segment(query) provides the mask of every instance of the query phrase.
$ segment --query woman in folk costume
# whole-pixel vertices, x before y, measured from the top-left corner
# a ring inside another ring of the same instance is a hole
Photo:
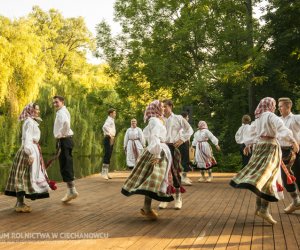
[[[255,111],[255,116],[256,120],[252,123],[250,128],[245,135],[244,142],[246,145],[244,152],[246,154],[250,153],[250,148],[252,144],[256,143],[252,156],[248,164],[231,180],[230,185],[236,188],[241,188],[248,189],[257,195],[256,202],[256,208],[255,215],[259,216],[271,224],[275,224],[278,223],[274,220],[269,211],[269,202],[274,202],[283,198],[283,190],[281,183],[280,165],[282,160],[280,147],[277,139],[285,137],[289,141],[290,141],[298,152],[299,148],[290,130],[286,127],[281,119],[274,114],[276,106],[276,102],[272,97],[267,97],[262,99]]]
[[[218,144],[218,140],[208,129],[207,123],[204,121],[200,121],[198,124],[198,128],[199,130],[194,134],[194,138],[192,144],[192,146],[196,148],[195,157],[195,162],[197,163],[197,167],[200,168],[201,177],[200,177],[198,181],[201,182],[211,182],[212,180],[212,169],[210,169],[216,165],[216,161],[213,155],[211,146],[208,142],[208,140],[212,140],[210,141],[216,146],[217,150],[221,150]],[[205,171],[207,171],[209,175],[207,179],[205,177]]]
[[[127,129],[124,139],[124,149],[126,153],[126,161],[128,168],[134,168],[136,164],[136,162],[138,158],[142,152],[145,144],[144,136],[142,130],[138,127],[137,126],[137,120],[132,118],[131,123],[131,127]]]
[[[162,102],[155,100],[148,105],[144,114],[144,121],[148,123],[143,132],[148,145],[140,157],[135,167],[127,179],[121,191],[124,195],[129,196],[135,194],[145,195],[144,206],[141,210],[141,214],[151,219],[157,219],[158,215],[151,207],[152,198],[159,201],[169,202],[174,200],[171,194],[171,190],[174,189],[172,181],[171,167],[172,161],[172,157],[169,149],[165,142],[167,132],[162,118],[163,110],[163,106]]]
[[[31,212],[32,208],[24,203],[24,197],[32,199],[32,200],[49,197],[48,191],[50,188],[48,184],[48,179],[43,160],[40,147],[38,143],[40,139],[41,134],[37,120],[41,120],[39,117],[39,107],[36,103],[31,103],[26,106],[19,117],[19,121],[24,121],[22,128],[22,144],[15,157],[9,176],[5,191],[5,195],[17,197],[17,202],[15,208],[15,212]]]

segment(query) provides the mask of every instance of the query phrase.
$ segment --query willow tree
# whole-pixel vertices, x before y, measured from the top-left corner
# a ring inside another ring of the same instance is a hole
[[[56,150],[52,131],[55,114],[52,104],[52,95],[57,94],[65,96],[67,104],[72,115],[72,127],[75,132],[74,139],[77,145],[75,151],[80,155],[100,154],[101,150],[101,135],[100,124],[105,120],[107,106],[113,104],[119,105],[117,95],[114,89],[114,79],[107,74],[107,65],[97,66],[91,65],[87,62],[86,55],[87,51],[95,49],[95,42],[82,17],[74,18],[66,18],[57,10],[42,11],[39,7],[34,7],[32,11],[28,16],[17,19],[13,21],[3,17],[0,18],[0,68],[1,72],[0,87],[0,161],[10,159],[20,143],[19,133],[20,125],[17,121],[17,116],[24,105],[31,101],[35,101],[39,103],[43,120],[40,126],[42,133],[41,141],[45,153],[51,153]]]
[[[17,114],[20,110],[20,107],[24,106],[28,101],[37,98],[38,90],[43,80],[45,73],[45,65],[43,61],[42,48],[40,37],[36,35],[33,29],[31,20],[22,19],[17,21],[11,21],[5,17],[0,17],[0,25],[1,41],[0,46],[1,56],[0,63],[2,69],[1,74],[1,88],[0,86],[1,95],[0,99],[1,103],[7,102],[8,112],[13,115]]]

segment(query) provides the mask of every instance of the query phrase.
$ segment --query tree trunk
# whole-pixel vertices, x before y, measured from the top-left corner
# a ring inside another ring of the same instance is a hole
[[[248,35],[247,39],[248,55],[248,59],[250,59],[251,60],[253,53],[254,44],[253,39],[253,13],[252,6],[253,8],[252,1],[253,0],[245,0],[246,9],[247,13],[246,12],[247,23],[247,27]],[[248,87],[248,111],[251,116],[254,112],[254,87],[252,83],[251,84],[251,79],[254,77],[253,72],[251,72],[248,77],[248,82],[249,80]]]

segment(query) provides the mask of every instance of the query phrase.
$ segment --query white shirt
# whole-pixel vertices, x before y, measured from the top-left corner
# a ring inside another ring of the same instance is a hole
[[[180,139],[184,142],[188,141],[193,133],[193,129],[192,128],[186,119],[185,119],[180,115],[176,115],[172,112],[171,114],[168,118],[164,117],[164,118],[166,125],[167,133],[166,142],[169,143],[174,143],[178,141]]]
[[[125,134],[124,139],[124,148],[126,148],[129,140],[138,140],[141,144],[143,146],[145,145],[145,141],[143,132],[142,131],[139,127],[134,128],[130,127],[131,128],[128,128]]]
[[[211,140],[211,141],[214,145],[218,145],[218,139],[207,129],[202,129],[195,132],[193,140],[192,145],[195,146],[200,142]]]
[[[246,131],[247,130],[251,127],[250,126],[249,124],[242,124],[242,125],[238,130],[235,135],[235,139],[238,144],[243,144],[244,142],[244,135]]]
[[[39,125],[35,120],[31,118],[27,118],[24,122],[22,128],[22,146],[24,146],[25,153],[32,156],[35,152],[34,143],[38,143],[40,139],[41,131],[40,133]]]
[[[54,127],[53,134],[54,132],[54,137],[58,139],[58,138],[62,138],[66,137],[71,136],[74,134],[70,127],[71,121],[70,113],[69,112],[65,106],[61,107],[56,113],[56,118],[54,123]]]
[[[282,119],[275,115],[274,113],[270,112],[264,112],[260,117],[253,122],[251,124],[249,129],[245,133],[244,138],[244,142],[247,146],[251,144],[256,143],[260,138],[262,136],[272,137],[280,140],[285,137],[287,141],[291,143],[295,140],[291,131],[291,130],[286,127],[283,122]]]
[[[102,128],[103,132],[104,132],[104,136],[108,135],[114,137],[116,135],[116,131],[114,119],[112,117],[108,116]]]
[[[161,158],[160,154],[163,149],[163,143],[165,146],[167,132],[166,127],[165,127],[160,119],[155,117],[151,117],[149,120],[148,125],[144,128],[143,132],[145,138],[148,143],[147,149],[150,153],[154,155],[155,158]]]
[[[300,115],[295,115],[292,113],[289,114],[289,115],[285,117],[281,117],[286,127],[290,129],[292,132],[295,139],[298,144],[300,144]],[[279,141],[281,146],[291,146],[291,145],[290,141],[289,141],[284,138],[283,138]]]

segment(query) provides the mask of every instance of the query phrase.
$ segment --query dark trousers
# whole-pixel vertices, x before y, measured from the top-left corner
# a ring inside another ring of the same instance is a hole
[[[111,145],[110,138],[109,136],[105,136],[104,139],[104,155],[103,162],[104,164],[108,164],[109,166],[111,157],[113,150],[113,145]]]
[[[294,164],[292,168],[292,170],[294,174],[294,175],[296,178],[296,183],[299,191],[300,189],[300,153],[297,153],[296,155],[296,159]]]
[[[185,172],[189,172],[190,169],[189,164],[189,141],[184,142],[181,146],[180,144],[179,148],[181,155],[181,164],[183,168],[184,173]]]
[[[170,144],[168,144],[168,146],[170,150],[172,157],[173,163],[172,163],[173,165],[171,169],[172,170],[173,184],[175,188],[180,188],[181,184],[180,167],[180,159],[179,162],[175,162],[176,160],[175,153],[175,149],[174,145]]]
[[[244,145],[246,144],[240,144],[240,153],[242,157],[242,167],[244,168],[248,163],[250,159],[252,154],[248,154],[248,156],[244,155],[243,151],[246,146]]]
[[[293,173],[290,174],[293,174],[296,178],[296,183],[291,184],[287,184],[287,177],[285,173],[281,167],[281,175],[284,186],[286,188],[287,192],[295,192],[297,189],[297,185],[299,190],[300,184],[300,161],[299,152],[296,156],[296,160],[295,160],[294,164],[291,169]],[[282,149],[282,157],[284,158],[288,157],[292,149]],[[285,165],[286,164],[289,163],[284,161]]]
[[[59,139],[58,144],[61,150],[59,157],[60,172],[64,182],[70,182],[74,180],[73,160],[72,154],[72,150],[74,145],[73,141],[71,137],[67,138],[63,138]]]

